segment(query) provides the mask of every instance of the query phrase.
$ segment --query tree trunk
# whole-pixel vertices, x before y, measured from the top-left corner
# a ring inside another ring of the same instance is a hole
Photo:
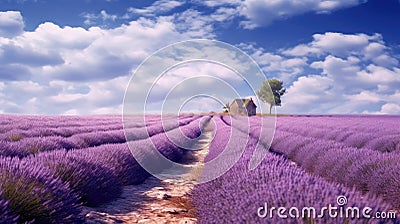
[[[270,116],[272,114],[272,110],[273,104],[270,104]]]

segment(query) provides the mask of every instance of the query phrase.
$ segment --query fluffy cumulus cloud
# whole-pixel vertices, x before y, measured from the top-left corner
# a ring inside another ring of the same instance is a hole
[[[63,55],[64,63],[57,66],[43,68],[42,72],[45,76],[53,78],[72,81],[93,80],[104,80],[121,76],[126,75],[144,59],[156,50],[166,45],[176,41],[185,39],[191,36],[184,33],[177,32],[173,23],[169,19],[161,18],[155,21],[144,19],[133,21],[126,25],[109,30],[105,30],[98,28],[92,28],[84,32],[90,40],[89,45],[81,47],[80,51],[68,49],[64,51]]]
[[[91,26],[87,28],[62,26],[49,22],[44,22],[31,31],[23,31],[23,18],[19,12],[4,12],[7,18],[1,21],[12,21],[19,17],[19,28],[18,33],[12,29],[3,29],[4,33],[0,38],[0,108],[6,113],[61,114],[80,114],[121,113],[124,93],[131,76],[140,63],[157,50],[178,41],[196,38],[214,38],[214,23],[232,19],[230,8],[219,8],[213,16],[208,16],[194,9],[187,9],[182,12],[164,16],[150,16],[154,7],[151,6],[140,12],[146,17],[140,17],[131,21],[113,28],[108,28],[100,26]],[[190,73],[210,73],[210,65],[199,68],[194,67],[178,75],[180,79],[184,78]],[[101,14],[105,20],[119,19],[105,12]],[[200,80],[211,89],[216,87],[209,84],[209,80]],[[145,92],[139,84],[135,92]],[[181,91],[188,89],[186,85],[177,90]],[[162,0],[153,4],[163,4]],[[225,72],[221,72],[219,76],[224,76]],[[168,84],[174,80],[167,79]],[[146,76],[141,81],[146,82]],[[176,98],[182,97],[178,94]]]
[[[4,12],[0,12],[0,37],[12,37],[18,35],[23,32],[24,24],[23,18],[20,12],[16,11],[8,11]]]
[[[365,34],[327,33],[313,35],[313,41],[286,49],[282,49],[278,52],[285,58],[302,58],[307,57],[308,65],[303,67],[304,71],[293,83],[289,83],[288,95],[283,97],[283,107],[279,109],[283,112],[314,113],[397,113],[398,91],[400,84],[400,70],[398,58],[391,54],[391,48],[386,45],[382,36],[378,34],[369,35]]]
[[[49,84],[54,88],[63,89],[63,91],[58,91],[58,93],[46,98],[46,102],[42,106],[49,105],[49,104],[54,106],[63,108],[62,113],[67,114],[120,114],[122,110],[123,97],[127,83],[129,82],[129,76],[122,76],[120,77],[104,81],[91,82],[84,86],[79,87],[79,85],[63,81],[54,81]],[[83,87],[87,90],[83,92],[76,91]]]
[[[301,44],[290,49],[285,50],[282,52],[286,55],[294,56],[317,55],[327,54],[328,53],[336,56],[355,55],[363,55],[367,59],[371,59],[375,58],[385,52],[385,48],[382,38],[380,34],[369,35],[365,34],[346,34],[340,33],[328,32],[323,34],[314,34],[312,43],[305,44]]]
[[[288,92],[283,98],[282,106],[276,109],[281,113],[368,113],[398,113],[400,98],[398,87],[400,86],[400,76],[399,57],[392,53],[393,49],[385,43],[384,38],[379,34],[350,34],[327,32],[326,33],[314,34],[311,42],[271,52],[251,44],[241,44],[237,46],[248,52],[260,66],[267,77],[280,79],[284,82]]]
[[[386,103],[388,104],[384,104],[381,108],[381,112],[380,110],[381,113],[390,114],[400,114],[400,106],[399,104],[391,103]]]
[[[245,28],[249,29],[253,29],[260,26],[266,26],[270,24],[274,21],[291,17],[309,12],[322,13],[329,13],[333,11],[338,9],[350,7],[366,2],[365,0],[306,0],[302,1],[294,0],[278,0],[270,1],[248,0],[244,0],[239,7],[240,14],[248,20],[243,21],[242,24]]]
[[[338,102],[338,98],[334,90],[335,82],[330,78],[325,76],[315,75],[309,75],[300,77],[288,88],[288,94],[283,97],[283,108],[278,108],[279,112],[289,113],[293,113],[295,111],[298,113],[318,113],[321,111],[329,111],[332,107],[332,103]]]
[[[307,64],[307,57],[288,57],[275,53],[267,52],[262,48],[257,48],[251,45],[241,44],[237,47],[239,47],[246,51],[250,53],[251,57],[258,63],[261,68],[269,77],[273,76],[278,78],[286,83],[290,83],[294,81],[296,77],[304,73],[304,68]]]
[[[78,27],[62,27],[50,22],[43,23],[32,31],[23,31],[23,20],[19,12],[1,12],[0,17],[0,94],[1,98],[0,105],[3,112],[12,113],[39,113],[62,114],[121,113],[123,96],[130,77],[136,67],[147,57],[157,50],[176,41],[202,37],[205,34],[194,29],[188,30],[178,28],[174,21],[174,17],[141,18],[111,29],[92,27],[86,29]]]

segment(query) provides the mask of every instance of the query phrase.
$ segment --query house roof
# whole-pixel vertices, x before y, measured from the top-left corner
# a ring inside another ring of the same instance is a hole
[[[240,107],[246,108],[247,106],[252,104],[255,107],[257,107],[254,103],[252,99],[234,99],[231,105],[236,102],[239,108]]]

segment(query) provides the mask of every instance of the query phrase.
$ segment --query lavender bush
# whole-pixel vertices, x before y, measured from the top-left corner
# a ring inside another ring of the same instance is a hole
[[[52,152],[41,153],[35,157],[27,157],[25,160],[40,164],[48,168],[54,172],[55,177],[59,178],[64,182],[69,184],[70,188],[80,196],[80,201],[89,206],[95,206],[111,200],[119,196],[122,191],[122,186],[119,180],[110,169],[100,164],[89,161],[74,152],[74,151],[57,150]]]
[[[2,195],[2,192],[0,190],[0,223],[8,224],[9,223],[16,223],[18,220],[18,216],[12,213],[9,208],[9,201],[4,199],[1,195]]]
[[[127,144],[106,144],[96,147],[79,150],[75,150],[70,152],[72,153],[88,162],[97,164],[105,167],[112,171],[114,176],[118,178],[119,182],[123,185],[139,184],[143,182],[149,175],[137,162],[134,158]],[[140,143],[144,141],[138,141],[138,145]]]
[[[34,221],[34,223],[74,223],[82,221],[80,214],[80,207],[78,201],[78,196],[71,191],[68,186],[59,179],[54,177],[54,174],[48,169],[32,161],[0,157],[0,186],[1,198],[8,201],[8,208],[12,214],[18,215],[18,222],[22,223],[27,222]]]

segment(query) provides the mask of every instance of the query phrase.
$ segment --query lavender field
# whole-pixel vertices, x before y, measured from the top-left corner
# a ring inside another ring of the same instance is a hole
[[[270,151],[259,167],[251,171],[247,170],[247,165],[252,153],[256,147],[265,147],[267,144],[260,135],[260,117],[250,117],[250,133],[237,136],[233,141],[238,145],[246,145],[246,150],[234,167],[219,178],[205,184],[196,186],[193,192],[193,202],[197,210],[200,223],[316,223],[399,223],[398,219],[353,219],[325,217],[315,220],[307,218],[292,218],[283,219],[277,216],[261,218],[256,213],[260,207],[267,203],[271,207],[277,208],[283,206],[287,208],[293,207],[300,208],[312,206],[318,210],[328,204],[336,204],[337,196],[344,195],[348,199],[348,203],[359,208],[370,207],[376,212],[389,211],[397,211],[400,207],[400,159],[399,155],[400,145],[399,130],[400,118],[395,116],[283,116],[277,118],[277,127]],[[244,130],[241,126],[230,129],[224,117],[213,117],[217,127],[217,133],[210,146],[209,160],[221,152],[221,144],[228,144],[229,130],[239,129]],[[207,166],[204,172],[207,173]]]
[[[329,217],[314,218],[295,217],[281,218],[276,214],[272,217],[260,216],[260,208],[266,204],[270,207],[313,207],[319,210],[329,204],[337,205],[337,196],[346,196],[346,205],[361,208],[368,207],[372,209],[371,214],[400,211],[400,116],[278,116],[272,146],[263,136],[268,127],[263,127],[262,116],[244,117],[214,114],[206,115],[190,115],[163,117],[157,115],[131,116],[128,125],[123,124],[120,116],[34,116],[0,115],[0,223],[86,223],[83,207],[95,207],[109,203],[119,198],[125,186],[142,184],[150,175],[133,157],[128,144],[137,151],[155,149],[171,161],[182,162],[188,152],[180,146],[192,144],[191,140],[200,136],[206,127],[213,132],[201,177],[206,177],[225,166],[207,166],[208,162],[223,154],[226,161],[239,158],[227,172],[211,181],[195,185],[190,195],[190,203],[194,208],[198,223],[399,223],[398,219]],[[248,164],[255,149],[267,151],[267,155],[255,169],[249,171]],[[160,166],[159,171],[169,168]],[[239,149],[244,147],[244,153]]]

